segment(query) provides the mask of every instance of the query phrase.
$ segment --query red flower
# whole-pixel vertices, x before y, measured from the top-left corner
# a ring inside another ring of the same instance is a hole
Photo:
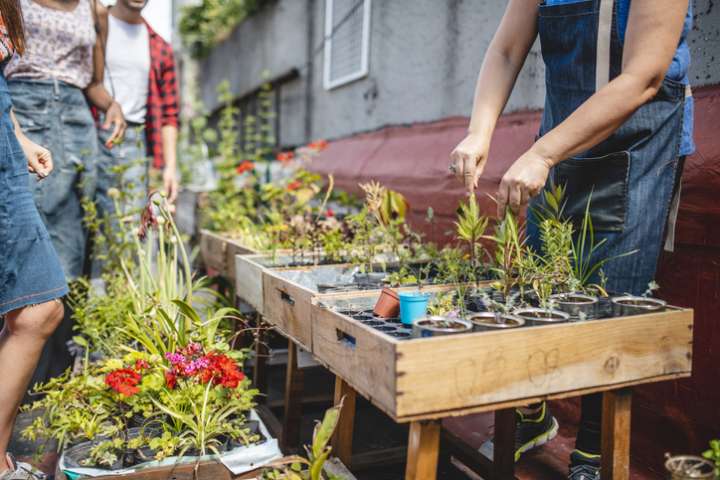
[[[327,216],[325,217],[334,217],[335,215],[334,211],[330,208],[328,208],[325,215]]]
[[[136,386],[140,383],[141,375],[130,369],[119,369],[109,373],[105,379],[105,383],[111,388],[125,397],[130,397],[138,393],[140,389]]]
[[[302,183],[300,181],[296,180],[291,182],[287,185],[287,190],[290,191],[294,191],[298,189],[302,186]]]
[[[138,237],[142,240],[146,239],[147,232],[149,228],[153,228],[157,229],[158,225],[158,221],[153,209],[153,205],[152,198],[154,192],[148,195],[148,200],[141,214],[141,218],[138,233]]]
[[[307,148],[317,151],[321,151],[328,147],[328,142],[325,140],[316,140],[307,145]]]
[[[134,368],[135,371],[139,372],[148,369],[150,366],[147,361],[141,359],[137,359],[135,363]]]
[[[177,376],[172,372],[165,372],[165,377],[166,385],[168,389],[174,389],[177,383]]]
[[[286,164],[290,162],[294,157],[294,152],[290,151],[286,152],[281,152],[277,153],[276,158],[280,163]]]
[[[253,162],[248,160],[246,160],[242,162],[236,168],[237,175],[238,174],[242,174],[255,168],[255,166]]]

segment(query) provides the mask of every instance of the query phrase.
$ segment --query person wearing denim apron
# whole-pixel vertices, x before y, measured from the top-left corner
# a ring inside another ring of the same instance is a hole
[[[0,377],[2,384],[0,391],[0,480],[18,480],[38,478],[38,472],[28,465],[16,461],[7,450],[19,406],[46,341],[63,318],[63,307],[59,299],[68,293],[67,283],[56,252],[36,207],[29,186],[31,182],[42,182],[52,172],[52,161],[49,151],[30,141],[17,126],[12,115],[12,104],[8,86],[2,71],[8,58],[13,55],[16,49],[22,52],[23,38],[19,11],[4,3],[0,8],[0,323]],[[7,29],[6,22],[15,22],[15,28]]]
[[[486,161],[490,136],[523,61],[538,32],[545,68],[546,99],[538,140],[505,174],[498,189],[498,214],[509,208],[519,214],[547,184],[566,186],[565,214],[577,222],[582,218],[589,199],[596,240],[606,239],[595,258],[607,258],[637,250],[635,254],[605,265],[608,291],[641,295],[653,280],[670,212],[676,196],[684,157],[692,152],[692,103],[687,76],[689,53],[686,39],[691,27],[692,13],[687,0],[551,0],[539,3],[526,0],[511,0],[498,33],[490,46],[479,78],[469,135],[453,150],[451,168],[472,190]],[[571,455],[570,480],[596,480],[600,478],[600,453],[601,395],[591,395],[582,398],[582,416],[575,449]],[[515,459],[554,438],[559,426],[544,403],[518,410]],[[530,244],[540,245],[537,228],[530,219],[527,226]],[[481,450],[492,456],[492,442],[487,442]]]

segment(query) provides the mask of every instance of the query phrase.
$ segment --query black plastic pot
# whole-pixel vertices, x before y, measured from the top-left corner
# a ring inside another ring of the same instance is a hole
[[[611,298],[613,317],[626,316],[650,313],[664,310],[667,305],[665,301],[651,297],[631,296],[621,296]]]
[[[564,293],[552,295],[550,298],[557,310],[567,313],[573,320],[584,319],[592,319],[598,317],[598,309],[599,301],[597,297],[592,296],[581,293],[571,292],[573,293]]]
[[[513,315],[521,318],[525,321],[527,325],[536,326],[567,322],[570,320],[570,315],[564,312],[556,310],[550,310],[539,308],[522,308],[514,311]]]
[[[473,329],[476,331],[493,331],[523,327],[525,324],[525,320],[519,317],[492,312],[479,312],[481,313],[471,315],[468,319],[473,325]]]
[[[472,324],[466,320],[436,316],[427,316],[416,319],[413,323],[413,337],[418,338],[422,338],[451,335],[461,333],[465,333],[472,330]]]

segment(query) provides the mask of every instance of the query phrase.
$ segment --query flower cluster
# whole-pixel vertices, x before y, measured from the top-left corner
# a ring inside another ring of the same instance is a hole
[[[234,360],[224,354],[212,353],[204,353],[201,344],[193,343],[175,352],[167,353],[166,358],[170,364],[170,370],[165,373],[166,384],[168,388],[174,389],[179,378],[196,378],[200,383],[207,384],[208,382],[232,389],[236,388],[245,377]]]
[[[123,368],[115,370],[106,375],[105,381],[106,385],[125,397],[130,397],[136,394],[140,391],[137,386],[140,382],[142,377],[138,372],[132,369]]]
[[[327,140],[322,139],[320,140],[316,140],[312,142],[307,145],[307,148],[317,151],[321,151],[327,148],[328,144]]]
[[[276,158],[279,162],[285,165],[286,164],[293,160],[294,156],[294,152],[290,151],[286,152],[281,152],[277,153]]]
[[[248,160],[246,160],[242,162],[236,167],[236,170],[237,174],[242,174],[255,168],[255,166],[253,162]]]

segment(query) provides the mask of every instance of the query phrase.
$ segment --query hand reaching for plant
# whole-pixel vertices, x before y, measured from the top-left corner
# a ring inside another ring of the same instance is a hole
[[[508,206],[516,216],[527,207],[531,198],[539,194],[542,190],[546,182],[552,165],[548,160],[531,149],[517,159],[504,175],[499,186],[497,196],[498,217],[502,219]]]
[[[455,148],[450,155],[451,161],[449,169],[459,180],[463,182],[468,192],[473,193],[477,185],[477,182],[484,169],[487,159],[489,147],[489,139],[482,135],[470,133]]]

